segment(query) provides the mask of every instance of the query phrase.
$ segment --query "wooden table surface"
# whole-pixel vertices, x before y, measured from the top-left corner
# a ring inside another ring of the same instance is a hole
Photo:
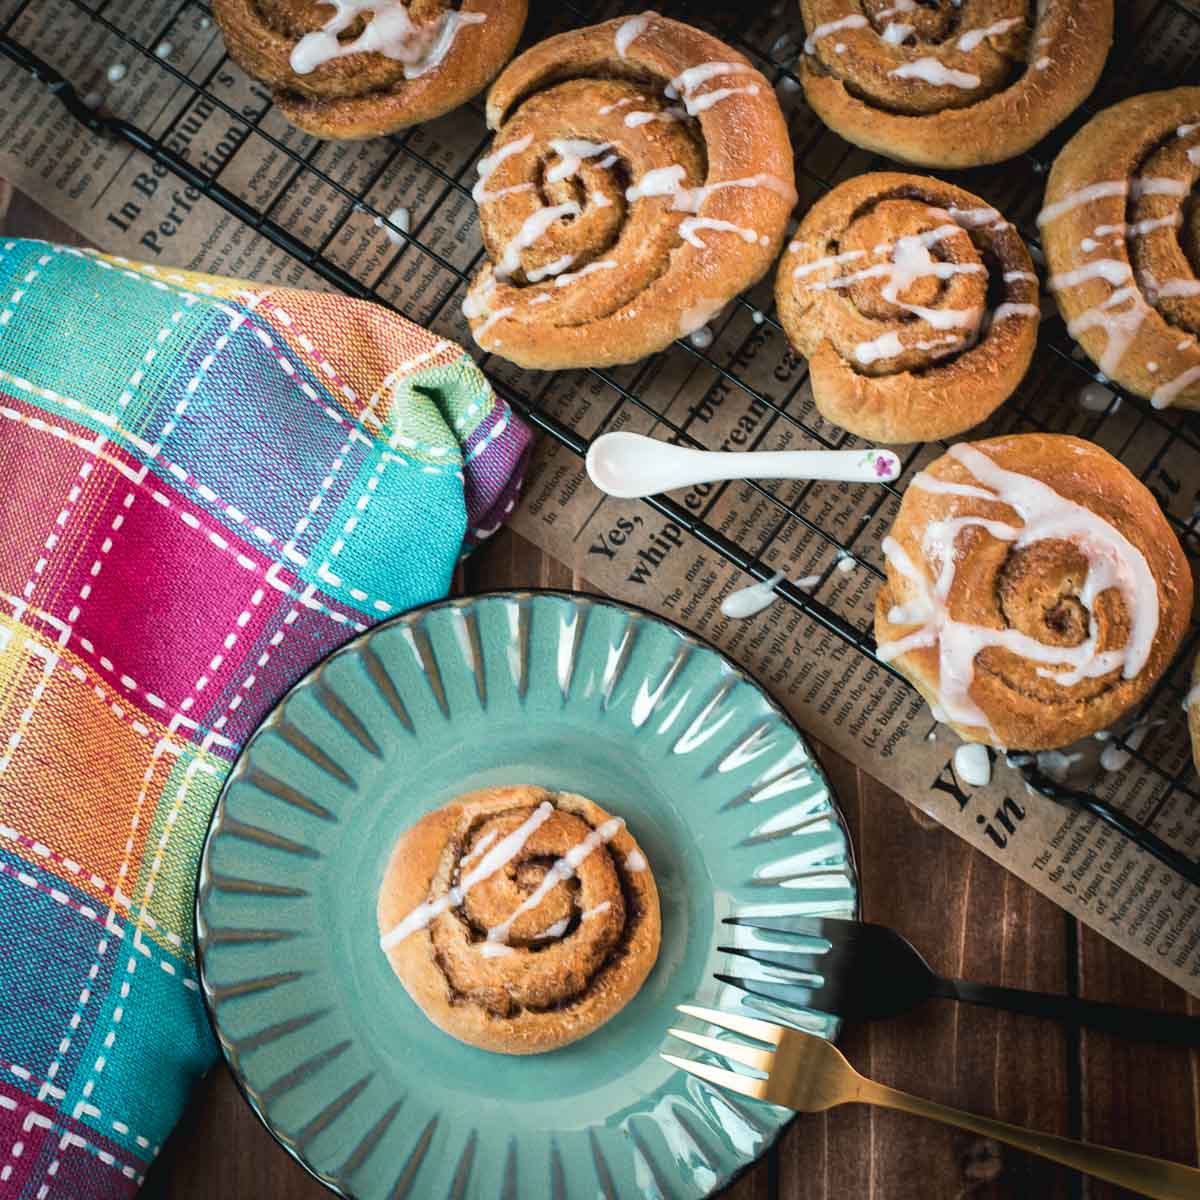
[[[840,1044],[855,1067],[884,1083],[1004,1120],[1190,1163],[1200,1162],[1200,1054],[1070,1030],[1045,1021],[935,1000],[904,1018],[847,1029]],[[1087,928],[839,756],[817,745],[857,848],[864,918],[892,926],[911,939],[941,974],[1168,1010],[1200,1012],[1199,1003]],[[1108,1200],[1133,1195],[981,1139],[911,1117],[856,1106],[798,1119],[777,1146],[725,1193],[726,1200],[1033,1200],[1065,1198]],[[147,1177],[145,1200],[320,1200],[330,1194],[305,1174],[271,1138],[240,1097],[223,1063],[210,1072]],[[586,581],[506,531],[472,558],[458,586],[462,592],[510,585],[589,589]],[[71,232],[19,194],[11,197],[5,233],[79,242]],[[0,219],[9,198],[0,180]]]

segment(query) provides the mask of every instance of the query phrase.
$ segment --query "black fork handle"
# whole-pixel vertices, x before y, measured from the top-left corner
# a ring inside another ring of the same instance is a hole
[[[1200,1047],[1200,1017],[1125,1006],[1008,987],[978,984],[962,980],[936,978],[933,993],[940,997],[1081,1025],[1137,1040],[1160,1042],[1189,1047]]]

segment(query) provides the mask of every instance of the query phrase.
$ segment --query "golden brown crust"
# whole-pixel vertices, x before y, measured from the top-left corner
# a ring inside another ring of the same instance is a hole
[[[1081,104],[1098,80],[1113,36],[1113,0],[1053,0],[1037,7],[1022,0],[963,0],[962,4],[912,5],[903,10],[891,0],[800,0],[808,37],[799,75],[810,105],[827,126],[857,145],[899,160],[932,167],[962,167],[1002,161],[1031,148]],[[897,37],[909,30],[896,44],[883,38],[890,26]],[[943,82],[930,82],[943,71],[955,72]],[[835,25],[847,19],[865,18],[861,24]]]
[[[1089,564],[1077,541],[1048,536],[1024,546],[976,524],[947,527],[945,522],[966,516],[984,517],[1021,530],[1026,524],[1008,504],[971,495],[924,489],[917,478],[908,488],[886,545],[889,575],[877,598],[875,626],[879,646],[938,712],[947,698],[944,667],[945,625],[936,638],[912,637],[921,627],[921,588],[904,573],[901,555],[906,555],[930,587],[945,563],[942,550],[948,539],[954,548],[955,571],[945,604],[954,623],[1009,631],[1050,647],[1079,647],[1095,632],[1097,652],[1121,652],[1129,642],[1132,615],[1119,588],[1106,585],[1091,602],[1091,616],[1080,597]],[[1187,629],[1192,606],[1193,578],[1181,547],[1150,491],[1110,454],[1089,442],[1063,435],[1030,434],[984,440],[970,447],[1003,468],[1041,482],[1060,496],[1099,515],[1145,557],[1158,599],[1158,624],[1146,663],[1134,677],[1125,679],[1119,662],[1110,670],[1066,684],[1055,677],[1064,669],[1052,661],[1034,661],[1008,646],[987,644],[975,656],[967,695],[991,726],[951,719],[947,721],[963,738],[1021,750],[1054,749],[1104,729],[1143,698],[1169,664]],[[928,466],[925,476],[954,485],[978,488],[981,480],[955,456],[958,447]]]
[[[1104,110],[1083,126],[1058,155],[1050,173],[1040,223],[1052,289],[1073,336],[1106,375],[1160,407],[1200,408],[1200,208],[1195,202],[1200,170],[1200,86],[1140,95]]]
[[[432,119],[456,108],[483,90],[514,51],[525,21],[528,0],[463,0],[458,13],[483,15],[484,20],[457,27],[444,57],[432,69],[408,79],[404,63],[377,52],[354,53],[327,61],[306,74],[293,71],[290,56],[302,36],[325,27],[337,10],[322,0],[213,0],[213,10],[231,57],[250,75],[268,85],[278,108],[293,125],[323,138],[362,139],[386,134]],[[404,0],[415,25],[437,31],[455,11],[447,0]],[[343,43],[361,33],[370,13],[360,17],[340,36]]]
[[[489,258],[472,283],[464,310],[479,345],[525,367],[552,369],[635,362],[705,324],[723,305],[766,273],[779,251],[795,196],[792,153],[787,128],[772,87],[741,54],[700,30],[652,13],[554,36],[523,53],[499,76],[488,97],[487,116],[497,135],[488,157],[495,165],[476,190]],[[585,157],[563,178],[555,170],[568,165],[550,142],[577,138],[608,149]],[[667,86],[686,70],[707,64],[725,68],[692,76],[672,96]],[[652,170],[664,187],[629,198],[628,188],[644,183]],[[552,209],[547,228],[536,223]]]
[[[913,442],[949,437],[978,425],[1016,389],[1031,360],[1038,333],[1038,284],[1028,252],[1015,228],[974,194],[929,177],[888,172],[858,176],[835,187],[809,210],[779,266],[775,291],[779,317],[793,345],[808,358],[814,399],[823,416],[860,436],[883,442]]]
[[[377,900],[379,930],[384,937],[427,900],[443,897],[483,863],[491,851],[545,805],[552,807],[509,861],[468,889],[460,902],[387,949],[389,962],[411,997],[437,1026],[458,1039],[487,1050],[511,1054],[535,1054],[579,1040],[611,1018],[634,997],[655,963],[660,943],[659,894],[650,868],[624,825],[584,857],[569,876],[543,886],[553,864],[613,819],[585,797],[525,785],[474,791],[423,817],[396,842]],[[508,954],[486,955],[487,931],[507,922],[542,884],[545,893],[507,928]]]

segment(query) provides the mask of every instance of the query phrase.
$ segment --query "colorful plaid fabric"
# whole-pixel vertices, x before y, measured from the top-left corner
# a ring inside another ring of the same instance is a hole
[[[242,743],[285,688],[339,643],[383,617],[446,594],[462,546],[492,531],[512,507],[531,439],[460,348],[373,306],[333,296],[181,273],[33,241],[0,243],[0,1197],[81,1199],[131,1194],[215,1051],[196,986],[191,902],[202,839],[223,778]]]

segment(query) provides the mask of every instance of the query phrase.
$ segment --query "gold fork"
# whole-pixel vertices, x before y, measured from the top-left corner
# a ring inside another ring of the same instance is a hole
[[[914,1114],[990,1137],[1159,1200],[1195,1200],[1200,1194],[1200,1170],[1181,1164],[1035,1131],[989,1118],[977,1116],[875,1083],[856,1072],[835,1046],[821,1038],[769,1022],[691,1005],[678,1005],[679,1012],[775,1048],[771,1051],[674,1027],[668,1033],[688,1043],[766,1074],[766,1078],[749,1076],[706,1063],[662,1053],[663,1059],[693,1076],[751,1097],[805,1112],[820,1112],[845,1103],[867,1103]]]

